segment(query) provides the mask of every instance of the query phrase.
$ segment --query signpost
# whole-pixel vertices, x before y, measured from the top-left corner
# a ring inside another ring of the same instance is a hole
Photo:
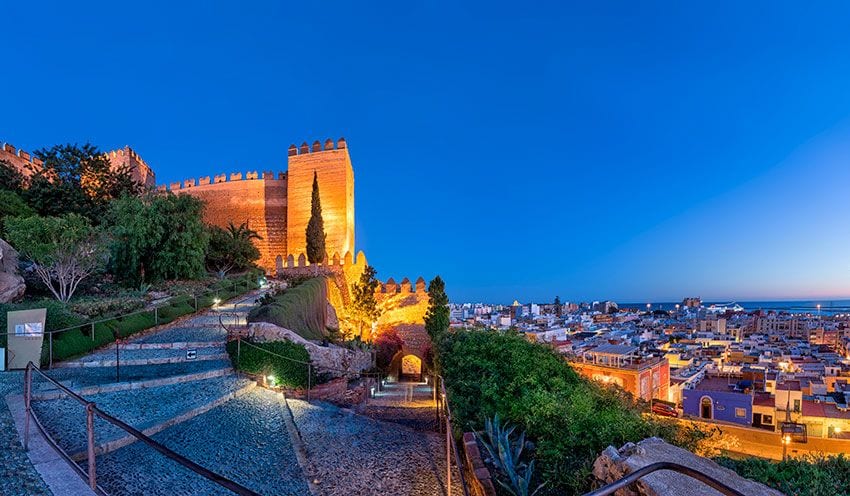
[[[186,360],[195,360],[197,357],[197,350],[192,349],[194,350],[186,350]]]
[[[8,369],[24,369],[30,361],[40,365],[46,318],[46,309],[33,309],[7,312],[8,352]]]

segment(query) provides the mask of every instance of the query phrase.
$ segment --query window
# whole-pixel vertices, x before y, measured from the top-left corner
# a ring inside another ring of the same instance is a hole
[[[796,412],[800,412],[801,406],[801,400],[797,399],[795,399],[794,402],[793,411]]]
[[[773,419],[772,415],[762,415],[762,424],[768,425],[772,425],[773,423]]]
[[[744,408],[735,408],[735,416],[738,418],[745,418],[746,416],[746,409]]]

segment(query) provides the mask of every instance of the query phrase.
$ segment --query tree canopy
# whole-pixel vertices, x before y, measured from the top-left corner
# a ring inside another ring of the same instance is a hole
[[[205,273],[204,264],[209,235],[202,221],[203,201],[189,195],[168,194],[152,194],[142,197],[122,197],[112,203],[108,217],[112,235],[112,271],[118,278],[131,285],[168,279],[192,279],[201,277]]]
[[[4,160],[0,160],[0,190],[18,191],[22,189],[24,185],[24,176],[10,164]]]
[[[35,271],[53,295],[61,302],[68,303],[82,280],[103,267],[106,262],[106,253],[103,241],[99,233],[86,218],[76,214],[68,214],[60,217],[13,217],[6,220],[7,235],[10,243],[21,255],[24,259],[32,263]]]
[[[101,221],[110,201],[125,195],[139,195],[143,189],[142,185],[135,181],[128,166],[112,169],[108,157],[91,144],[79,145],[66,144],[38,150],[33,154],[43,161],[42,170],[36,173],[30,180],[29,187],[22,192],[29,205],[41,215],[54,216],[70,213],[76,213],[87,217],[95,223]]]
[[[248,228],[247,222],[236,227],[231,221],[227,229],[216,226],[209,226],[209,244],[206,254],[206,263],[209,268],[217,273],[222,278],[231,270],[243,270],[254,266],[254,262],[260,258],[260,252],[252,241],[263,239],[257,232]]]
[[[4,222],[8,218],[20,216],[21,217],[27,217],[35,215],[35,211],[29,207],[23,199],[16,193],[12,191],[0,189],[0,236],[5,232]]]
[[[312,264],[324,262],[325,252],[326,235],[324,228],[317,173],[314,170],[314,175],[312,188],[311,211],[311,215],[306,230],[306,240],[307,260]]]
[[[360,277],[354,284],[352,288],[352,303],[351,318],[358,323],[361,338],[366,339],[363,335],[363,325],[367,324],[369,330],[371,330],[371,326],[381,315],[381,310],[377,305],[377,301],[375,297],[375,293],[380,284],[376,277],[377,272],[374,267],[367,265]]]
[[[429,335],[433,343],[437,346],[448,331],[450,324],[450,311],[448,306],[449,302],[448,297],[445,291],[445,284],[439,275],[430,281],[428,289],[429,301],[428,309],[425,318],[425,328]]]

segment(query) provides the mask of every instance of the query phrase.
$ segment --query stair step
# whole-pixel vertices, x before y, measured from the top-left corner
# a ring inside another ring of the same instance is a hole
[[[256,388],[190,420],[176,425],[153,436],[159,442],[205,467],[261,494],[310,494],[305,477],[299,465],[285,424],[286,406],[282,395],[260,388]],[[143,494],[152,496],[180,494],[231,494],[219,486],[188,471],[142,443],[136,443],[97,458],[98,483],[110,494]]]
[[[150,435],[154,434],[174,425],[188,420],[222,404],[254,387],[255,383],[232,374],[214,378],[139,389],[107,392],[86,396],[86,400],[93,401],[103,411]],[[84,459],[86,451],[86,416],[84,407],[73,398],[33,401],[32,406],[42,423],[61,447],[75,459]],[[136,440],[123,430],[97,417],[95,424],[96,453],[107,453],[132,443]]]
[[[190,360],[187,353],[188,349],[178,348],[130,349],[118,351],[116,358],[116,349],[104,349],[76,360],[61,362],[54,365],[55,368],[83,367],[114,367],[117,361],[119,365],[154,365],[192,361],[224,359],[229,357],[223,347],[205,347],[195,349],[195,358]]]

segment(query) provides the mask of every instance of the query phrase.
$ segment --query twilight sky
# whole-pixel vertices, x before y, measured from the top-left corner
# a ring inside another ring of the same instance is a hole
[[[535,3],[403,2],[171,2],[131,3],[7,2],[3,7],[0,138],[26,150],[66,142],[91,142],[106,150],[130,144],[153,166],[161,183],[231,171],[284,169],[288,144],[346,136],[355,167],[357,243],[383,278],[443,275],[452,301],[570,300],[669,301],[696,294],[708,299],[769,299],[850,297],[850,3],[818,1],[816,10],[802,2],[585,2],[591,6]]]

